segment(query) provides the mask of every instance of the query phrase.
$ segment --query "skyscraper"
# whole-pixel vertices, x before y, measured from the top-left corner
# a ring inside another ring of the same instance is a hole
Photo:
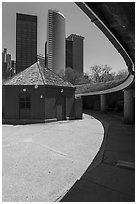
[[[3,52],[2,53],[2,79],[8,79],[6,78],[10,77],[11,73],[11,55],[7,53],[7,48],[4,48]]]
[[[37,16],[22,14],[17,13],[16,16],[16,65],[17,73],[22,71],[37,61]]]
[[[61,73],[61,72],[65,71],[65,17],[61,13],[57,11],[49,10],[48,15],[48,25],[47,32],[48,30],[47,39],[47,46],[48,64],[48,68],[52,70],[57,73]]]
[[[72,34],[66,39],[66,67],[70,67],[80,73],[83,74],[83,43],[84,37],[78,35]]]

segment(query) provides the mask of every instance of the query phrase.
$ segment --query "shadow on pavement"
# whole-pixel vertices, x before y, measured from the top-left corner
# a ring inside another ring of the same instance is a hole
[[[100,149],[90,166],[82,176],[72,187],[60,201],[63,202],[131,202],[135,201],[135,173],[134,168],[130,168],[130,164],[135,164],[135,125],[128,125],[124,124],[122,115],[113,113],[103,114],[94,111],[94,112],[88,110],[84,112],[92,116],[101,122],[104,128],[104,139]],[[129,165],[118,166],[118,163],[122,161],[125,165],[125,163]]]

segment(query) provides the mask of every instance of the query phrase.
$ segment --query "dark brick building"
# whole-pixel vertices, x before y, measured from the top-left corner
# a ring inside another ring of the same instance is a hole
[[[65,81],[51,70],[45,67],[39,63],[36,63],[31,66],[13,77],[8,80],[4,82],[2,94],[3,94],[2,100],[3,112],[3,117],[5,121],[9,121],[30,120],[41,120],[43,121],[48,119],[52,119],[63,120],[68,118],[72,119],[76,118],[78,114],[75,110],[75,87],[68,82]]]
[[[17,73],[21,72],[22,71],[27,67],[28,67],[33,64],[37,61],[37,16],[22,14],[17,13],[16,16],[16,65]]]

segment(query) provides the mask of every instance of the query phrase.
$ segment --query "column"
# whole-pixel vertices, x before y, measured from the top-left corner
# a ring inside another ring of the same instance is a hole
[[[135,104],[134,91],[134,89],[128,89],[126,90],[125,88],[124,93],[124,122],[128,124],[133,124],[135,121],[135,106],[134,108]]]
[[[75,119],[82,119],[82,97],[76,97],[75,100]]]
[[[107,111],[107,106],[106,95],[100,95],[100,105],[101,113],[106,113]]]

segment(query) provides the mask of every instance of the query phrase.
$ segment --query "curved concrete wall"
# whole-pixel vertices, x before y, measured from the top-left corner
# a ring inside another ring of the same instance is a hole
[[[119,85],[110,89],[108,89],[100,91],[91,92],[78,94],[74,94],[77,96],[82,96],[95,95],[99,95],[111,93],[119,91],[124,89],[131,85],[134,81],[134,75],[129,75],[125,81]]]
[[[82,2],[76,2],[76,4],[77,4],[79,8],[81,8],[84,13],[90,18],[91,22],[95,23],[95,24],[106,36],[113,45],[116,48],[123,58],[127,65],[129,73],[134,75],[135,67],[134,68],[134,63],[131,56],[130,55],[127,50],[123,47],[121,43],[112,32],[112,30],[116,31],[115,30],[113,26],[111,31],[110,28],[107,27],[95,12],[95,11],[92,10],[86,3]],[[122,35],[121,33],[120,35]],[[105,18],[104,19],[105,21]],[[130,30],[129,31],[130,33]]]
[[[48,40],[47,38],[48,45],[47,49],[48,59],[48,68],[49,68],[54,71],[54,72],[59,73],[63,71],[65,71],[65,18],[60,12],[49,10],[48,17]]]

